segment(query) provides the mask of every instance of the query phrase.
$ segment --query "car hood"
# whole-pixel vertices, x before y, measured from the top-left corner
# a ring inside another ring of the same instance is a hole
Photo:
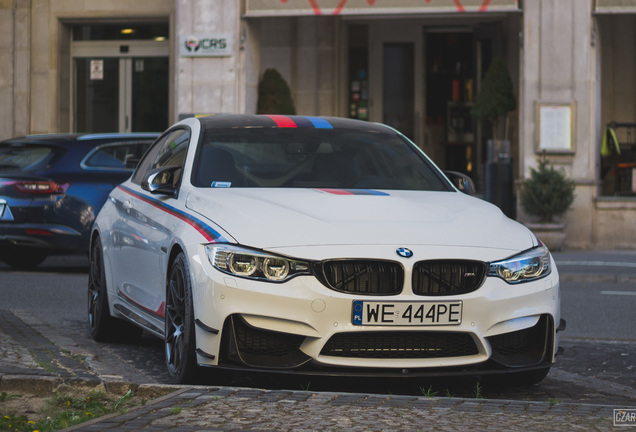
[[[497,207],[482,200],[457,192],[338,190],[240,188],[198,190],[187,197],[187,207],[205,217],[227,232],[240,244],[264,249],[297,246],[338,245],[435,245],[491,248],[520,251],[532,247],[534,236],[522,225],[507,218]]]

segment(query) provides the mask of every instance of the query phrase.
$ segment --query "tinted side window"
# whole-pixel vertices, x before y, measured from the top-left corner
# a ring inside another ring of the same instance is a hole
[[[141,183],[148,172],[160,168],[170,166],[183,166],[188,146],[190,135],[189,130],[183,129],[177,129],[168,132],[157,141],[139,164],[131,180],[137,184]]]
[[[121,142],[99,146],[89,153],[82,163],[82,168],[87,169],[113,169],[132,170],[137,164],[152,142]]]
[[[181,129],[174,131],[168,135],[166,140],[161,147],[153,163],[150,168],[152,170],[159,168],[171,166],[183,166],[188,146],[190,135],[189,131]]]

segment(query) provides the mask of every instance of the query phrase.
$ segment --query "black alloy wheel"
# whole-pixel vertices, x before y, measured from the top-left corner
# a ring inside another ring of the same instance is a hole
[[[195,345],[194,314],[192,300],[192,291],[187,262],[183,253],[179,253],[171,266],[166,288],[165,351],[167,368],[172,381],[180,384],[192,382],[195,376],[197,367],[196,360]]]

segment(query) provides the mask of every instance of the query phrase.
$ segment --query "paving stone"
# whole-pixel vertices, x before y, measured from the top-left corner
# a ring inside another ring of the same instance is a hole
[[[59,339],[88,353],[85,361],[78,361],[71,349],[55,345],[52,330],[26,314],[0,310],[0,391],[12,392],[28,388],[38,393],[49,394],[60,388],[101,386],[117,394],[124,394],[131,389],[150,398],[169,393],[125,414],[104,417],[66,430],[81,431],[115,430],[127,432],[136,431],[266,432],[341,431],[353,432],[452,431],[464,429],[493,431],[530,430],[568,431],[573,430],[613,430],[613,408],[636,408],[636,379],[626,364],[636,356],[636,343],[595,344],[589,341],[563,341],[574,357],[559,363],[540,385],[515,389],[482,388],[483,398],[474,399],[474,381],[444,381],[435,387],[442,389],[436,397],[424,397],[416,384],[412,394],[349,393],[333,391],[258,388],[258,384],[276,384],[274,378],[243,377],[236,381],[257,386],[170,386],[161,354],[164,346],[156,340],[145,336],[138,344],[94,344],[79,327]],[[438,395],[444,392],[459,395],[452,397]],[[600,360],[607,364],[597,373]],[[612,361],[617,367],[607,367]]]

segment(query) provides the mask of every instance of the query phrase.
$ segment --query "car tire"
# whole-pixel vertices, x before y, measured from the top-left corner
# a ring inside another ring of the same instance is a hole
[[[4,262],[11,267],[18,270],[31,270],[38,266],[46,259],[48,255],[45,251],[36,249],[27,248],[13,247],[3,252],[0,258]]]
[[[87,310],[89,327],[90,333],[93,339],[99,342],[133,342],[139,339],[142,333],[142,329],[132,324],[117,318],[111,316],[109,310],[106,280],[104,270],[103,252],[101,242],[98,236],[92,243],[89,268],[88,295],[88,305]]]
[[[192,288],[190,280],[188,264],[183,253],[179,253],[171,265],[166,286],[165,353],[166,365],[172,382],[179,384],[192,383],[198,369],[195,350],[196,345],[194,323],[194,315],[192,299]]]

